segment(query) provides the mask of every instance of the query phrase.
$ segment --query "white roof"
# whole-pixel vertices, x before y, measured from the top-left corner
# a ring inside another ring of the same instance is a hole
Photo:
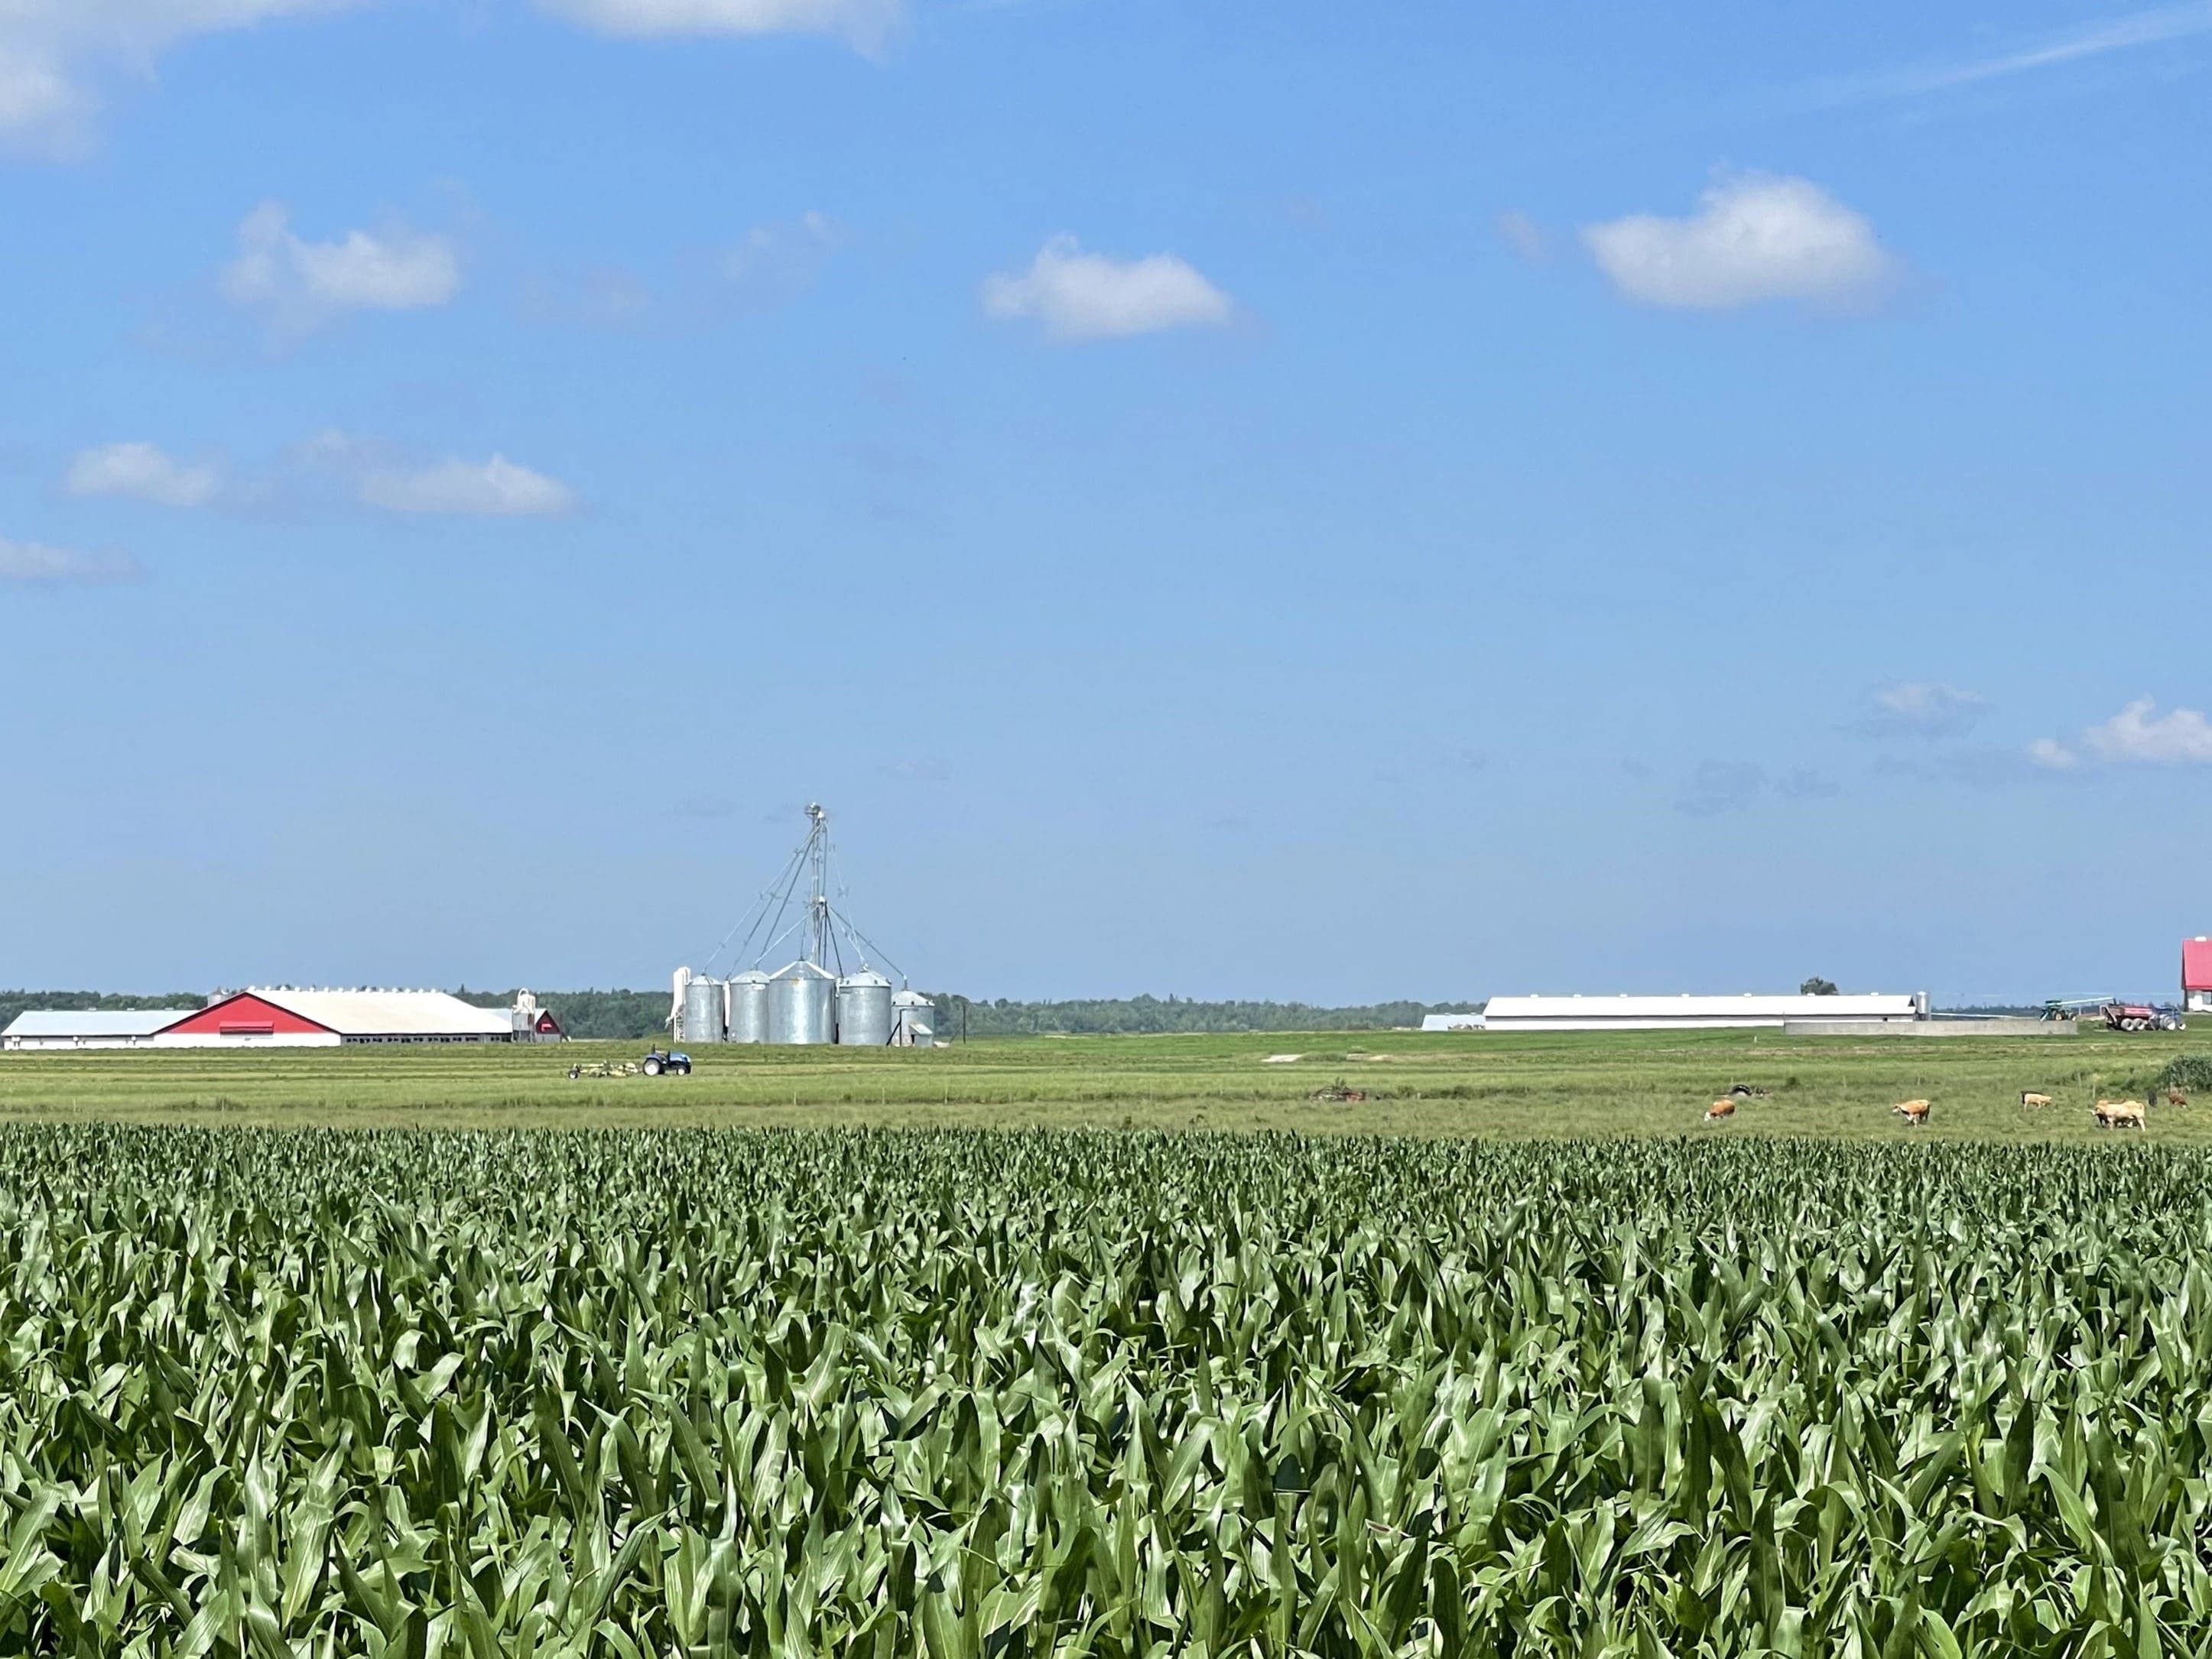
[[[189,1007],[155,1011],[27,1011],[19,1014],[0,1036],[13,1037],[74,1038],[148,1036],[194,1012]]]
[[[1540,995],[1492,997],[1486,1005],[1486,1019],[1573,1018],[1595,1020],[1754,1018],[1796,1020],[1846,1020],[1911,1017],[1917,1012],[1917,999],[1911,994],[1845,994],[1818,995],[1745,994],[1739,995],[1615,996]]]
[[[1425,1031],[1444,1031],[1482,1029],[1486,1023],[1485,1014],[1474,1012],[1458,1012],[1455,1013],[1433,1013],[1424,1016],[1420,1029]]]
[[[478,1009],[442,991],[381,989],[346,990],[253,988],[250,994],[344,1036],[414,1036],[509,1035],[514,1030],[513,1011],[507,1008]]]

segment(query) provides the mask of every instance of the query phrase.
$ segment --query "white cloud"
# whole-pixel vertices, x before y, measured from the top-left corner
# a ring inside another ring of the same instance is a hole
[[[577,505],[574,493],[562,483],[495,454],[483,463],[452,459],[416,469],[379,465],[361,474],[357,495],[363,503],[397,513],[477,516],[549,516],[568,513]]]
[[[88,148],[101,105],[100,85],[119,75],[146,80],[160,55],[194,37],[252,27],[273,20],[337,13],[372,3],[375,0],[0,0],[0,144],[70,156]],[[538,0],[540,9],[605,33],[631,36],[732,35],[812,33],[840,36],[865,53],[878,51],[901,21],[903,0]]]
[[[214,500],[221,487],[221,477],[215,467],[184,464],[150,442],[125,441],[84,450],[74,457],[63,482],[65,491],[75,496],[124,496],[179,508],[202,507]]]
[[[1496,228],[1500,237],[1516,254],[1530,262],[1539,262],[1547,258],[1550,252],[1549,238],[1545,231],[1528,215],[1518,210],[1510,210],[1498,215]]]
[[[461,285],[459,252],[447,238],[398,225],[378,235],[357,229],[330,242],[307,242],[290,229],[287,208],[270,201],[256,208],[239,226],[239,257],[222,273],[222,291],[236,305],[264,313],[282,332],[304,332],[351,311],[422,309],[449,303]]]
[[[1806,89],[1805,106],[1822,108],[1934,94],[2146,46],[2191,38],[2212,31],[2212,6],[2203,0],[2189,0],[2185,3],[2160,6],[2098,22],[1996,55],[1822,82]]]
[[[2032,763],[2047,769],[2060,770],[2073,769],[2080,764],[2079,756],[2065,744],[2045,737],[2034,740],[2027,745],[2027,755]]]
[[[2212,765],[2212,720],[2198,710],[2179,707],[2160,714],[2155,699],[2148,696],[2133,700],[2109,720],[2088,727],[2071,744],[2044,737],[2028,744],[2027,753],[2033,763],[2051,769],[2074,769],[2089,757],[2112,764]]]
[[[2145,696],[2131,702],[2111,720],[2086,730],[2081,741],[2090,751],[2106,761],[2124,763],[2182,764],[2212,764],[2212,722],[2200,711],[2179,707],[2160,716],[2154,698]]]
[[[1699,763],[1676,796],[1676,810],[1692,817],[1711,817],[1750,806],[1769,787],[1770,780],[1765,768],[1753,763],[1729,763],[1710,759]]]
[[[1987,712],[1987,702],[1977,694],[1936,680],[1896,682],[1876,689],[1872,696],[1873,708],[1863,726],[1877,735],[1911,735],[1938,737],[1959,735],[1972,726]]]
[[[543,9],[608,33],[631,36],[762,35],[781,33],[824,33],[841,37],[865,53],[878,51],[901,19],[901,0],[538,0]]]
[[[47,586],[74,585],[109,585],[137,580],[143,573],[136,561],[126,555],[84,553],[38,544],[16,542],[0,537],[0,583]]]
[[[70,80],[59,62],[0,34],[0,133],[20,145],[66,151],[81,146],[92,107],[89,95]]]
[[[809,210],[789,222],[761,224],[751,227],[740,242],[720,256],[720,275],[746,300],[769,306],[787,300],[812,285],[828,257],[843,243],[843,233],[836,222],[819,211]]]
[[[1896,283],[1901,267],[1880,244],[1869,221],[1803,179],[1754,175],[1722,180],[1703,193],[1698,211],[1685,219],[1641,214],[1584,228],[1581,238],[1601,270],[1623,295],[1646,304],[1720,311],[1775,301],[1797,301],[1836,308],[1865,306],[1882,297]]]
[[[492,517],[550,516],[574,511],[580,504],[574,490],[557,479],[495,453],[487,460],[424,459],[388,441],[327,429],[290,447],[265,468],[226,477],[211,466],[187,467],[150,442],[122,443],[83,452],[75,458],[63,483],[73,495],[120,495],[181,507],[214,506],[228,510],[324,510],[363,507],[399,514]]]
[[[65,155],[84,148],[100,106],[96,83],[113,70],[143,75],[160,53],[191,37],[252,26],[274,18],[343,9],[356,0],[0,0],[0,141]]]
[[[1235,311],[1230,298],[1182,258],[1166,252],[1126,261],[1082,251],[1074,236],[1060,235],[1045,243],[1026,272],[993,274],[982,285],[982,304],[987,315],[1004,319],[1035,318],[1053,339],[1073,342],[1130,337],[1182,326],[1216,326],[1230,322]]]

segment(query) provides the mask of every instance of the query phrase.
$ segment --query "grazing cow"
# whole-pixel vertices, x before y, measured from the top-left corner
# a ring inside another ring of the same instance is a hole
[[[1733,1097],[1739,1098],[1767,1098],[1769,1091],[1739,1083],[1732,1086],[1729,1092]]]
[[[1926,1099],[1916,1099],[1898,1103],[1892,1108],[1893,1114],[1905,1117],[1910,1126],[1923,1126],[1928,1120],[1931,1103]]]
[[[2178,1088],[2171,1088],[2166,1091],[2166,1103],[2169,1106],[2179,1107],[2185,1107],[2188,1103],[2188,1097],[2185,1091]]]
[[[2147,1129],[2147,1107],[2145,1103],[2131,1099],[2122,1101],[2099,1100],[2093,1109],[2093,1115],[2099,1127],[2107,1128],[2131,1127],[2140,1131]]]
[[[2053,1104],[2053,1097],[2047,1093],[2023,1091],[2020,1097],[2021,1105],[2025,1108],[2048,1108]]]
[[[1710,1122],[1732,1116],[1737,1109],[1736,1099],[1733,1096],[1722,1097],[1712,1102],[1704,1115],[1704,1121]]]

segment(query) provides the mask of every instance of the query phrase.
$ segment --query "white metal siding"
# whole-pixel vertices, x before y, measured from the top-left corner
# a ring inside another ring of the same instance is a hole
[[[1916,995],[1861,994],[1825,996],[1745,994],[1738,996],[1523,996],[1492,998],[1486,1007],[1486,1024],[1490,1030],[1626,1030],[1706,1029],[1779,1028],[1786,1023],[1855,1021],[1902,1024],[1923,1018]]]

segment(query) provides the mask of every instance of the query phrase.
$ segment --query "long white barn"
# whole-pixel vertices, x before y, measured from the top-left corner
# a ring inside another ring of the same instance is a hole
[[[1606,996],[1559,995],[1498,996],[1489,999],[1483,1014],[1487,1031],[1582,1031],[1692,1029],[1771,1028],[1814,1023],[1907,1023],[1929,1018],[1928,997],[1923,994],[1899,994]]]
[[[525,993],[514,1009],[482,1009],[439,990],[262,988],[219,994],[201,1008],[152,1012],[27,1011],[0,1032],[0,1050],[35,1050],[148,1047],[264,1048],[327,1047],[345,1044],[533,1041],[559,1037],[559,1023]]]

